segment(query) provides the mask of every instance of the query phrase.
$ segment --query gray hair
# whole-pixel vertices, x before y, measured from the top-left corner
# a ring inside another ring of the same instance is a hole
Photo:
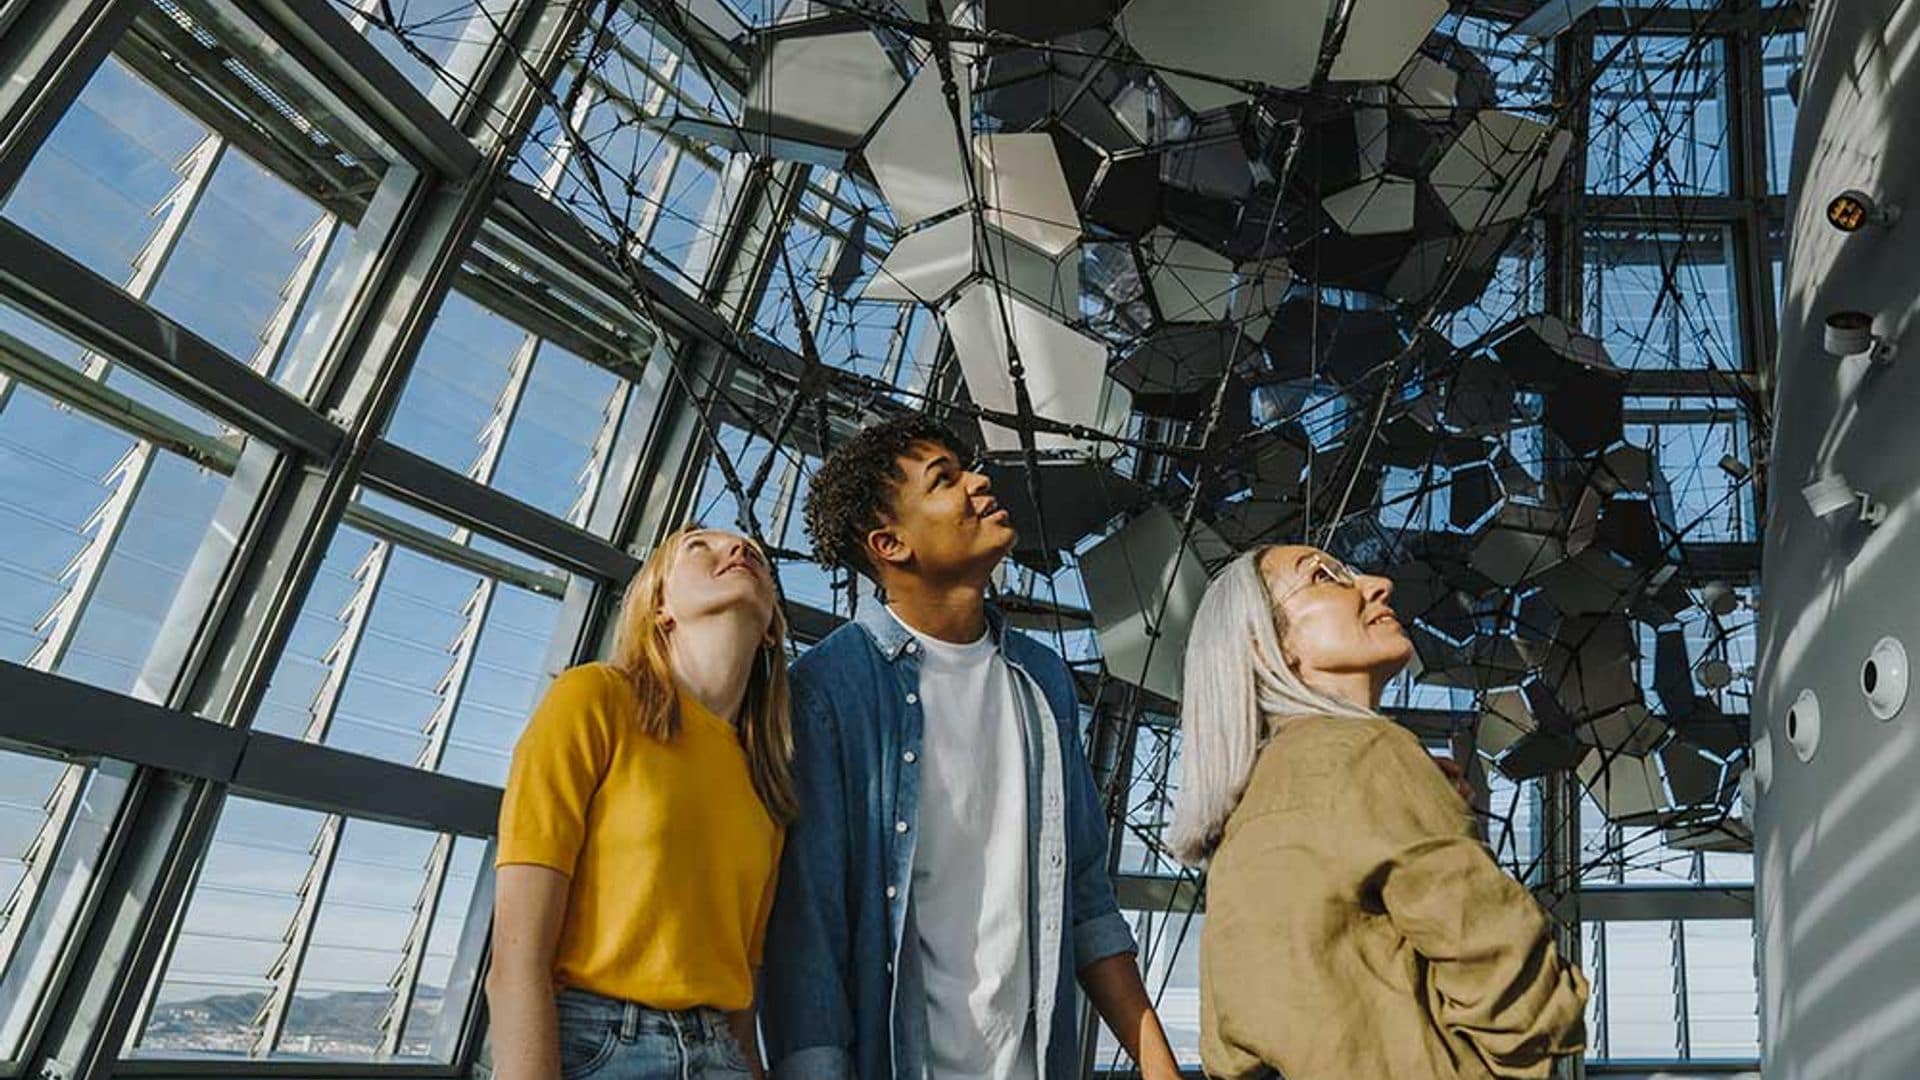
[[[1181,731],[1181,772],[1166,840],[1174,855],[1188,866],[1200,866],[1219,844],[1226,822],[1242,798],[1261,748],[1280,719],[1301,714],[1370,719],[1379,713],[1305,685],[1289,663],[1280,645],[1282,615],[1274,606],[1258,564],[1266,548],[1256,548],[1235,558],[1209,585],[1195,613],[1185,652]]]

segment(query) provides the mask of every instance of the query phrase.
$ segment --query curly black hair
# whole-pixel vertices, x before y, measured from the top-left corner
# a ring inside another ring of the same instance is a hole
[[[972,452],[953,430],[923,413],[913,412],[871,425],[834,449],[815,472],[804,512],[806,527],[817,561],[829,570],[846,566],[878,582],[877,575],[865,552],[865,534],[882,524],[883,516],[890,511],[894,491],[904,476],[897,461],[920,443],[942,445],[966,463]]]

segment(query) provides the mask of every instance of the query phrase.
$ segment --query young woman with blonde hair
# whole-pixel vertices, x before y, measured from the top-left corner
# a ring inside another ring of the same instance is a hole
[[[1545,915],[1524,887],[1501,870],[1473,832],[1469,808],[1414,735],[1377,711],[1383,688],[1411,657],[1412,646],[1390,605],[1391,582],[1361,574],[1313,547],[1274,546],[1241,555],[1207,588],[1186,651],[1182,716],[1182,776],[1167,841],[1183,862],[1209,865],[1201,960],[1202,1058],[1210,1077],[1248,1078],[1280,1072],[1289,1079],[1547,1077],[1555,1058],[1582,1050],[1588,983],[1559,956]]]
[[[663,540],[630,585],[621,608],[612,658],[570,669],[553,682],[516,747],[501,813],[492,962],[488,982],[496,1076],[504,1080],[600,1077],[608,1080],[762,1076],[754,1033],[754,988],[786,825],[795,811],[785,636],[766,557],[755,542],[729,533],[690,526]]]

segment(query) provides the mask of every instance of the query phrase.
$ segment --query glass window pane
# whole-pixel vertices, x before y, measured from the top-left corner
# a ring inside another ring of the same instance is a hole
[[[0,1061],[17,1056],[23,1036],[44,1000],[68,933],[90,889],[133,772],[122,762],[70,762],[0,749]]]
[[[232,358],[286,382],[290,374],[283,359],[318,307],[312,302],[339,266],[354,231],[304,193],[272,174],[136,75],[117,58],[108,58],[36,155],[4,207],[5,216],[206,339]]]
[[[1590,793],[1582,792],[1579,825],[1581,838],[1581,884],[1586,885],[1622,882],[1625,860],[1618,826],[1612,825]]]
[[[459,948],[476,923],[488,920],[491,911],[473,912],[473,904],[482,875],[492,873],[486,859],[488,844],[475,838],[458,837],[445,867],[445,879],[433,915],[399,1051],[401,1057],[443,1056],[434,1046],[458,1035],[462,1020],[458,1002],[449,1003],[448,995],[457,989],[457,980],[473,978],[471,963],[462,965]]]
[[[432,552],[401,544],[379,529],[393,518],[361,508],[337,532],[254,723],[258,729],[324,743],[353,752],[490,784],[504,784],[511,748],[547,679],[547,653],[563,633],[561,595],[566,578],[556,572],[493,575],[453,543]]]
[[[721,186],[718,168],[703,154],[689,147],[680,154],[656,208],[647,244],[648,260],[672,275],[677,275],[688,288],[697,290],[702,283],[725,221],[719,196]]]
[[[1442,17],[1436,29],[1456,39],[1484,62],[1495,77],[1498,100],[1502,109],[1541,116],[1553,112],[1554,89],[1551,63],[1552,51],[1531,37],[1513,32],[1512,23],[1462,13],[1456,10]]]
[[[1404,670],[1389,681],[1383,692],[1382,705],[1389,708],[1473,710],[1478,707],[1477,695],[1470,689],[1448,686],[1418,680]]]
[[[1206,915],[1182,910],[1171,912],[1127,912],[1140,948],[1138,960],[1147,992],[1155,1007],[1175,1057],[1183,1068],[1197,1070],[1200,1066],[1199,948]],[[1123,1076],[1132,1064],[1105,1023],[1098,1025],[1099,1034],[1094,1064],[1095,1071],[1109,1070]]]
[[[1703,852],[1704,880],[1711,884],[1752,884],[1755,880],[1753,868],[1755,856],[1750,852]],[[1746,820],[1751,820],[1751,811],[1747,810],[1741,816]]]
[[[1487,839],[1496,860],[1517,878],[1530,883],[1537,882],[1543,873],[1538,860],[1541,852],[1540,794],[1538,780],[1515,782],[1491,767],[1487,771],[1489,817]]]
[[[1675,1059],[1679,1054],[1674,947],[1672,924],[1663,922],[1621,922],[1605,924],[1607,1055],[1611,1058]]]
[[[1582,249],[1586,296],[1585,330],[1603,339],[1616,366],[1635,369],[1740,370],[1747,367],[1737,326],[1730,237],[1724,229],[1700,229],[1684,232],[1623,227],[1588,229]]]
[[[1020,597],[1030,601],[1036,613],[1027,629],[1028,633],[1073,664],[1097,662],[1101,656],[1097,638],[1092,628],[1084,579],[1077,564],[1078,554],[1061,553],[1061,567],[1050,574],[1010,561],[1005,566],[1005,581],[1000,591],[1009,598]],[[1043,613],[1058,607],[1066,616],[1057,622]],[[1082,552],[1099,538],[1092,538],[1081,545]]]
[[[151,700],[165,691],[170,672],[140,679],[152,646],[168,629],[185,629],[198,612],[174,611],[174,600],[189,566],[212,535],[241,432],[222,442],[222,427],[159,389],[93,353],[77,388],[65,362],[85,353],[78,345],[11,308],[0,307],[0,477],[0,583],[0,658]],[[178,415],[195,419],[199,427],[181,424]]]
[[[695,59],[641,13],[625,7],[609,14],[604,34],[584,36],[557,97],[561,107],[543,106],[511,169],[512,174],[547,194],[586,226],[637,253],[691,292],[703,282],[717,236],[729,215],[738,184],[724,183],[733,152],[689,137],[675,128],[675,122],[728,125],[738,122],[739,104],[703,76]]]
[[[1494,275],[1484,291],[1471,303],[1457,311],[1438,316],[1435,326],[1455,344],[1465,346],[1509,321],[1544,309],[1547,250],[1541,229],[1530,226],[1519,230],[1497,260]]]
[[[1758,1002],[1753,927],[1751,919],[1695,920],[1684,923],[1690,1053],[1694,1059],[1758,1059]]]
[[[584,525],[609,459],[631,383],[542,338],[459,293],[449,293],[417,357],[386,434],[392,441],[556,516]]]
[[[333,0],[342,6],[349,20],[367,34],[387,60],[446,113],[470,90],[472,78],[487,47],[498,38],[500,25],[513,6],[511,0]]]
[[[788,604],[848,617],[846,590],[835,590],[833,576],[813,560],[811,541],[807,538],[802,512],[810,487],[811,474],[819,461],[793,448],[784,448],[769,464],[768,443],[731,424],[719,426],[719,442],[743,488],[752,484],[763,466],[768,470],[753,507],[762,538],[771,548],[783,595]],[[715,528],[746,533],[738,501],[730,491],[719,458],[709,453],[689,520]]]
[[[1752,590],[1744,587],[1734,589],[1741,606],[1727,616],[1716,616],[1698,606],[1679,613],[1676,625],[1685,644],[1690,672],[1697,670],[1702,661],[1713,658],[1725,661],[1731,669],[1732,679],[1724,688],[1716,689],[1701,685],[1697,675],[1690,675],[1694,694],[1708,697],[1724,713],[1737,716],[1749,712],[1757,641],[1757,621]],[[1638,680],[1649,705],[1659,710],[1663,707],[1654,682],[1657,629],[1644,623],[1639,624]]]
[[[136,76],[116,58],[106,60],[39,150],[6,203],[6,216],[113,281],[124,282],[153,229],[152,215],[182,183],[181,166],[210,133],[203,124]],[[69,212],[76,203],[89,207],[85,214]]]
[[[1727,110],[1725,106],[1725,49],[1723,41],[1710,36],[1684,37],[1596,35],[1593,59],[1601,68],[1592,82],[1586,181],[1590,192],[1658,195],[1723,194],[1728,192]]]
[[[1668,846],[1664,830],[1657,827],[1641,825],[1620,826],[1617,843],[1621,850],[1622,880],[1628,884],[1646,884],[1667,885],[1698,882],[1697,852]]]
[[[1152,723],[1153,718],[1144,718],[1135,731],[1132,759],[1124,812],[1127,825],[1121,835],[1118,869],[1122,873],[1179,876],[1184,870],[1169,854],[1162,839],[1171,812],[1172,798],[1178,787],[1180,734],[1170,719]]]
[[[1700,398],[1635,398],[1626,401],[1625,440],[1652,451],[1665,488],[1654,493],[1660,516],[1688,542],[1732,542],[1758,539],[1751,486],[1736,480],[1718,464],[1729,455],[1742,462],[1750,460],[1753,452],[1748,431],[1748,413],[1744,404],[1734,399]]]
[[[745,532],[745,526],[738,499],[726,483],[725,471],[719,458],[709,453],[692,519],[710,527]],[[783,447],[779,451],[753,501],[754,516],[764,535],[777,536],[784,523],[784,509],[791,502],[783,497],[783,488],[799,456],[798,452]],[[738,427],[721,425],[718,432],[719,452],[725,455],[743,489],[751,486],[769,456],[770,448],[767,442]],[[796,541],[805,534],[796,532]]]
[[[455,955],[460,926],[471,916],[484,919],[488,913],[471,911],[485,842],[232,796],[225,805],[133,1048],[135,1057],[284,1057],[312,1060],[450,1059],[457,1033],[437,1030],[442,1017],[457,1023],[467,1003],[443,998],[449,987],[474,983],[450,978],[457,967],[476,968],[480,957]]]
[[[1796,30],[1774,34],[1764,40],[1762,54],[1768,182],[1768,193],[1786,194],[1788,186],[1797,107],[1789,91],[1789,79],[1795,76],[1804,56],[1805,32]]]
[[[1710,1061],[1755,1062],[1758,1058],[1758,998],[1751,919],[1584,923],[1586,951],[1583,962],[1595,988],[1589,1004],[1589,1060],[1635,1060],[1651,1062]],[[1684,1011],[1686,1027],[1684,1047],[1679,1026]],[[1678,996],[1684,984],[1684,1003]]]
[[[787,225],[756,315],[756,329],[798,351],[803,344],[792,310],[796,294],[807,315],[816,346],[824,363],[904,386],[920,385],[925,379],[915,362],[919,340],[927,325],[920,305],[859,299],[897,237],[885,201],[851,177],[816,169],[810,187]],[[858,240],[857,255],[848,246]]]

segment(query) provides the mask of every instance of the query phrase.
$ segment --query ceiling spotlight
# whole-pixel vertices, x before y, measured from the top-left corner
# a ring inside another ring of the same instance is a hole
[[[1854,233],[1870,223],[1884,227],[1894,224],[1899,219],[1899,207],[1891,205],[1879,206],[1867,193],[1851,188],[1834,197],[1827,205],[1827,219],[1832,226],[1845,233]]]
[[[1893,344],[1873,332],[1873,320],[1871,314],[1855,311],[1839,311],[1826,316],[1823,338],[1823,349],[1830,354],[1843,357],[1869,356],[1873,363],[1886,363],[1894,354]]]
[[[1746,479],[1750,472],[1750,467],[1732,454],[1725,454],[1718,463],[1720,469],[1727,475],[1737,481]]]
[[[1876,501],[1866,492],[1854,490],[1842,475],[1830,474],[1804,486],[1802,492],[1811,512],[1818,518],[1830,517],[1850,507],[1857,507],[1860,523],[1875,527],[1884,520],[1886,513],[1884,505]]]

